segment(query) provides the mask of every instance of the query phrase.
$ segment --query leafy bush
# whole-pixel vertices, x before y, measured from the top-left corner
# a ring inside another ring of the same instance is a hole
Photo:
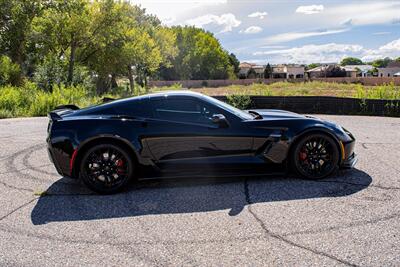
[[[396,86],[392,81],[391,83],[378,86],[368,89],[364,88],[362,85],[357,85],[356,90],[356,97],[362,99],[378,99],[393,100],[400,99],[400,88]]]
[[[33,80],[41,88],[50,91],[52,90],[54,86],[59,86],[67,83],[67,63],[65,60],[55,57],[47,57],[36,69]],[[74,74],[73,79],[71,83],[75,86],[80,85],[91,89],[94,85],[93,79],[87,67],[75,65],[74,70]]]
[[[237,108],[242,109],[247,109],[251,107],[252,106],[252,102],[250,96],[246,95],[228,95],[227,97],[228,103]]]
[[[0,85],[13,84],[13,85],[17,84],[19,79],[20,73],[20,69],[18,65],[13,63],[9,57],[5,56],[0,56]]]
[[[45,91],[39,88],[34,83],[27,83],[21,87],[5,86],[0,88],[0,117],[38,116],[45,116],[49,111],[54,110],[56,106],[66,104],[75,104],[82,107],[97,103],[99,102],[99,97],[92,97],[87,89],[81,86],[73,87],[65,87],[64,85],[54,86],[52,92]]]

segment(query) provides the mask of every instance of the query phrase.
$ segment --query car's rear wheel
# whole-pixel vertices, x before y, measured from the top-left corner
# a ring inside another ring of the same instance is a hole
[[[133,174],[134,164],[128,152],[121,147],[113,144],[100,144],[92,147],[86,151],[81,161],[80,171],[80,175],[84,183],[92,190],[98,193],[105,194],[110,194],[122,191],[132,178]]]
[[[295,145],[292,156],[292,165],[296,172],[298,173],[303,177],[309,179],[320,179],[328,176],[337,170],[339,161],[339,149],[334,139],[324,134],[311,134],[304,137]]]

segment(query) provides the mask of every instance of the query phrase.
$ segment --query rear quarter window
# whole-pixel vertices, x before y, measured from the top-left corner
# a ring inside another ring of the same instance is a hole
[[[133,117],[137,117],[148,118],[152,117],[152,112],[151,108],[148,104],[148,101],[144,100],[140,100],[142,101],[129,101],[122,103],[117,103],[114,105],[110,105],[97,110],[91,113],[92,114],[103,115],[112,115],[121,116],[123,115]]]

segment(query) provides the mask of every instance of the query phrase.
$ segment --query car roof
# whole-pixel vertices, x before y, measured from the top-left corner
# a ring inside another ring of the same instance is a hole
[[[117,106],[122,105],[126,103],[129,103],[148,99],[172,96],[182,96],[180,97],[188,96],[200,98],[202,98],[204,95],[200,93],[194,92],[187,90],[180,90],[178,91],[167,91],[157,92],[149,94],[120,99],[115,100],[105,103],[81,109],[76,111],[71,114],[70,115],[70,116],[79,115],[84,115],[92,112],[98,110],[102,110],[109,107]]]

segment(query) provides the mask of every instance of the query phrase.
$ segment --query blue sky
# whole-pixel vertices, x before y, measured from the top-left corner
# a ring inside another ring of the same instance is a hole
[[[133,3],[141,5],[150,13],[157,15],[165,25],[194,25],[213,32],[220,41],[224,48],[236,54],[240,60],[263,64],[270,63],[290,63],[337,62],[347,56],[355,56],[367,61],[387,56],[392,57],[400,57],[400,1],[301,1],[275,0],[271,1],[235,0],[201,0],[193,1],[175,0],[171,1],[153,0],[132,0]]]

